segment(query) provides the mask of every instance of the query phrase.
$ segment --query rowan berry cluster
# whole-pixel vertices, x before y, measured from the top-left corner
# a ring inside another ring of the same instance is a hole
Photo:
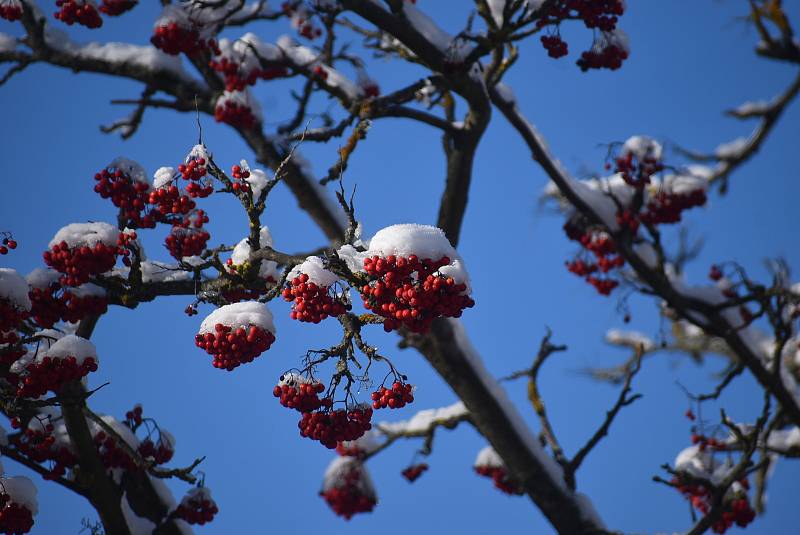
[[[93,2],[84,0],[56,0],[56,6],[60,8],[54,15],[54,17],[68,25],[72,25],[76,23],[92,29],[102,27],[102,20],[96,7]]]
[[[29,428],[12,438],[14,446],[19,452],[35,462],[40,464],[48,462],[52,463],[48,472],[42,475],[45,480],[55,479],[64,475],[67,469],[77,465],[77,456],[63,445],[58,445],[53,434],[54,426],[50,423],[41,425],[41,429]]]
[[[118,233],[116,244],[110,245],[99,240],[92,246],[85,244],[70,245],[64,240],[51,246],[51,249],[43,253],[43,258],[46,264],[62,274],[59,280],[63,286],[78,286],[89,281],[91,276],[107,272],[114,267],[118,255],[123,255],[123,263],[129,265],[130,250],[126,247],[137,237],[135,232]]]
[[[186,27],[174,21],[172,21],[156,27],[150,41],[155,47],[160,49],[167,54],[174,55],[178,55],[183,52],[188,56],[195,56],[204,50],[210,45],[213,50],[213,44],[208,44],[200,38],[200,32],[196,27],[192,26]]]
[[[170,461],[174,454],[174,450],[169,442],[160,437],[156,443],[149,437],[141,441],[138,448],[138,452],[144,460],[152,457],[154,464],[158,465],[166,463]]]
[[[249,182],[246,181],[250,176],[250,170],[239,165],[234,165],[231,169],[231,175],[235,181],[232,183],[231,188],[235,193],[242,192],[251,192],[251,188]]]
[[[15,535],[29,532],[32,528],[34,523],[32,513],[28,508],[21,504],[14,502],[6,492],[0,489],[0,532],[10,535]]]
[[[0,18],[13,22],[21,18],[23,10],[20,0],[0,0]]]
[[[354,467],[343,475],[338,485],[331,487],[320,492],[320,496],[324,498],[326,502],[336,515],[341,516],[348,520],[357,513],[371,512],[377,502],[374,494],[365,492],[362,488],[361,481],[362,475],[359,470]]]
[[[414,401],[413,390],[412,385],[398,381],[395,381],[390,389],[382,386],[376,391],[371,394],[372,406],[375,410],[383,408],[398,409]]]
[[[621,154],[616,157],[614,161],[615,165],[615,172],[620,174],[625,183],[637,189],[641,189],[650,184],[653,176],[664,169],[663,164],[660,159],[660,154],[651,150],[642,151],[630,150],[623,150]]]
[[[72,292],[67,289],[63,289],[56,281],[47,286],[39,288],[31,287],[28,295],[32,305],[30,315],[37,324],[45,328],[50,328],[58,321],[77,322],[89,315],[100,315],[107,311],[108,300],[105,296]]]
[[[345,313],[347,308],[336,296],[332,296],[330,286],[320,286],[309,280],[308,274],[302,273],[291,280],[288,286],[283,289],[282,296],[285,301],[292,302],[291,318],[302,322],[318,323],[329,317],[335,317]]]
[[[216,121],[226,123],[238,128],[250,129],[258,122],[250,107],[238,101],[227,99],[221,99],[217,103],[214,116]]]
[[[9,253],[9,250],[13,250],[17,248],[18,244],[11,236],[9,233],[1,233],[5,235],[0,243],[0,255],[5,255]]]
[[[708,199],[704,189],[697,189],[686,193],[676,193],[664,191],[660,191],[650,198],[645,209],[640,216],[641,221],[648,224],[673,224],[681,221],[681,215],[683,211],[695,207],[704,205]]]
[[[50,391],[57,393],[63,385],[71,381],[77,380],[97,370],[97,361],[91,357],[86,357],[80,363],[75,356],[51,357],[46,355],[41,359],[36,359],[27,365],[23,374],[9,374],[9,380],[17,383],[16,396],[22,398],[36,398]]]
[[[215,332],[197,334],[195,338],[196,345],[203,349],[213,357],[212,365],[216,368],[230,371],[242,364],[251,362],[263,352],[267,350],[275,340],[275,336],[270,332],[252,324],[249,328],[241,327],[234,329],[218,322],[215,326]]]
[[[716,451],[726,451],[728,448],[724,442],[711,437],[696,433],[692,433],[691,438],[691,443],[697,445],[700,451],[704,451],[708,449]]]
[[[562,40],[559,35],[543,35],[540,39],[544,48],[547,50],[549,57],[557,59],[568,54],[568,46],[566,42]]]
[[[737,482],[741,490],[727,497],[723,503],[724,509],[719,519],[713,523],[711,527],[713,532],[720,534],[724,533],[735,524],[743,528],[752,523],[755,518],[755,512],[750,505],[745,493],[749,488],[749,483],[746,478]],[[714,490],[702,484],[685,482],[679,477],[674,477],[671,482],[678,491],[691,503],[692,507],[703,514],[707,514],[711,510]]]
[[[11,343],[16,342],[17,338],[15,331],[29,315],[28,311],[24,310],[8,299],[0,297],[0,343]]]
[[[175,516],[191,524],[203,525],[212,521],[214,517],[218,512],[218,508],[211,496],[210,490],[206,487],[196,487],[189,491],[175,510]]]
[[[466,294],[467,286],[463,283],[456,283],[454,279],[439,273],[439,268],[449,265],[451,261],[447,256],[439,259],[419,259],[415,254],[407,257],[390,255],[384,258],[377,256],[369,257],[364,260],[364,269],[371,280],[361,288],[361,295],[366,308],[385,318],[384,328],[387,332],[402,326],[416,333],[424,333],[428,331],[433,320],[441,316],[460,317],[463,309],[474,306],[474,301]]]
[[[284,13],[289,16],[293,27],[297,30],[298,34],[305,38],[312,40],[322,35],[322,30],[314,26],[309,13],[304,7],[296,3],[288,2],[283,2],[280,7]]]
[[[628,57],[629,53],[627,49],[619,44],[612,42],[601,42],[598,46],[594,46],[589,50],[583,51],[580,58],[576,62],[579,68],[584,72],[590,69],[600,69],[605,68],[611,70],[617,70]]]
[[[93,442],[98,452],[101,461],[104,467],[108,469],[120,468],[126,471],[135,471],[139,468],[136,463],[126,451],[120,447],[115,438],[107,435],[104,431],[100,430],[93,435]]]
[[[118,16],[134,8],[138,4],[138,0],[102,0],[99,9],[101,12],[108,16]]]
[[[625,9],[624,0],[560,0],[550,3],[546,7],[542,17],[536,24],[540,27],[547,25],[557,25],[567,19],[581,19],[588,29],[597,29],[604,32],[610,32],[614,30],[618,21],[618,17],[623,15]]]
[[[422,474],[430,468],[426,463],[421,463],[419,464],[411,465],[404,469],[401,473],[403,477],[407,480],[412,483],[418,479]]]
[[[504,467],[482,466],[475,466],[474,468],[477,474],[492,479],[495,487],[506,494],[513,495],[522,495],[524,492],[519,484],[510,479],[506,470]]]
[[[619,285],[618,281],[607,276],[600,277],[595,274],[600,273],[606,275],[613,269],[622,267],[625,263],[623,257],[618,254],[612,238],[606,232],[591,230],[585,231],[569,221],[564,226],[565,233],[571,239],[580,243],[583,248],[594,254],[595,261],[586,260],[579,258],[570,262],[566,262],[567,270],[583,278],[590,284],[602,295],[609,295],[613,289]]]
[[[209,66],[214,70],[222,74],[225,82],[225,87],[227,91],[242,91],[249,85],[255,85],[256,81],[260,79],[265,81],[288,76],[289,72],[288,69],[282,66],[276,66],[263,68],[257,67],[251,68],[247,68],[243,63],[227,57],[223,56],[217,60],[213,59],[209,61]]]
[[[211,235],[201,227],[210,220],[203,210],[198,210],[193,214],[188,216],[179,224],[175,224],[168,235],[165,239],[165,245],[171,255],[178,260],[184,257],[198,255],[204,251]]]
[[[325,410],[318,412],[304,412],[298,425],[301,436],[317,440],[330,449],[335,449],[338,442],[355,440],[363,436],[365,432],[371,428],[372,409],[359,407],[351,410],[340,409],[336,410]]]
[[[162,218],[186,214],[195,208],[196,204],[188,195],[182,194],[179,188],[173,184],[155,189],[149,193],[149,203],[155,205]]]
[[[319,394],[323,393],[325,389],[323,384],[319,382],[306,380],[293,374],[288,374],[281,377],[281,384],[277,385],[273,390],[273,395],[279,399],[281,405],[288,408],[294,409],[302,413],[306,413],[317,410],[322,407],[329,409],[332,405],[332,401],[330,397],[319,398]]]
[[[109,167],[95,174],[94,178],[97,183],[94,187],[94,191],[98,193],[103,199],[110,199],[114,205],[120,209],[120,215],[127,220],[126,226],[145,228],[154,228],[157,222],[157,213],[146,213],[151,196],[149,183],[135,180],[120,168]]]

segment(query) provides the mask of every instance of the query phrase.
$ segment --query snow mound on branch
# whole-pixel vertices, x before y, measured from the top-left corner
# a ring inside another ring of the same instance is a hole
[[[491,446],[487,446],[480,450],[473,465],[476,467],[505,468],[505,463],[496,451]]]
[[[650,351],[655,348],[655,344],[651,338],[644,334],[636,331],[625,331],[617,329],[610,329],[606,334],[605,339],[609,344],[627,346],[636,349],[638,349],[641,345],[644,351]]]
[[[73,223],[61,228],[49,243],[50,248],[65,241],[70,248],[84,246],[93,247],[98,243],[102,243],[110,247],[116,246],[120,232],[116,227],[104,222],[92,222],[88,223]]]
[[[208,149],[204,144],[200,143],[193,146],[185,158],[184,162],[187,164],[196,159],[204,159],[207,163],[213,156]]]
[[[159,261],[142,261],[140,267],[142,274],[142,280],[144,283],[155,282],[167,282],[188,281],[193,279],[193,274],[181,268],[180,266]]]
[[[289,273],[288,278],[290,280],[302,274],[308,275],[310,281],[318,286],[325,287],[331,286],[340,279],[337,275],[325,269],[322,258],[315,256],[310,256],[302,263],[294,267]]]
[[[647,157],[652,158],[656,160],[660,160],[663,154],[663,146],[655,140],[647,136],[639,135],[631,137],[623,143],[621,150],[621,156],[626,156],[632,153],[637,159],[641,160]]]
[[[76,287],[69,289],[69,293],[75,296],[80,298],[91,297],[104,297],[108,294],[105,289],[99,286],[92,283],[86,283]]]
[[[358,476],[355,482],[357,487],[362,494],[371,499],[377,500],[377,495],[375,487],[367,470],[363,463],[359,460],[355,458],[346,456],[333,459],[327,468],[323,476],[322,493],[326,492],[332,489],[340,488],[348,483],[347,476],[355,472]]]
[[[254,202],[257,202],[260,197],[262,192],[269,182],[267,175],[262,169],[251,169],[247,161],[242,159],[239,164],[241,168],[249,171],[250,176],[244,180],[250,185]]]
[[[345,244],[339,248],[336,252],[340,259],[344,261],[352,272],[362,271],[364,259],[366,259],[369,255],[365,252],[358,251],[353,245]]]
[[[27,282],[16,270],[9,268],[0,268],[0,298],[7,300],[21,310],[30,311],[32,305],[28,295],[29,288]]]
[[[108,167],[117,169],[127,174],[130,178],[139,182],[148,183],[147,175],[142,165],[133,160],[121,156],[114,159],[108,166]]]
[[[128,446],[134,450],[138,449],[139,441],[130,428],[117,420],[117,419],[110,415],[99,415],[101,420],[113,430]],[[101,431],[107,434],[103,428],[98,423],[93,420],[87,420],[93,437]]]
[[[0,33],[0,52],[12,51],[17,48],[17,43],[16,39],[10,35],[4,33]]]
[[[248,261],[252,250],[248,238],[244,238],[235,246],[230,257],[234,265],[242,265]],[[278,276],[277,263],[273,261],[265,260],[261,260],[261,264],[259,270],[259,276],[265,279],[270,277],[277,280]],[[271,234],[267,226],[262,226],[259,233],[259,247],[273,247],[273,240]]]
[[[441,408],[423,410],[418,412],[409,420],[394,422],[382,422],[378,424],[378,428],[383,432],[389,434],[397,434],[402,433],[406,434],[421,433],[425,433],[435,423],[445,422],[461,418],[469,414],[462,401],[460,401],[449,406]]]
[[[693,445],[682,450],[676,458],[674,463],[676,471],[685,473],[691,476],[708,480],[713,484],[719,484],[730,472],[734,468],[731,461],[720,462],[716,460],[710,451],[702,451],[698,445]]]
[[[794,426],[793,428],[784,430],[778,430],[771,432],[767,441],[767,444],[769,448],[784,452],[790,450],[800,448],[800,428]]]
[[[96,363],[99,363],[96,348],[92,342],[84,338],[71,334],[61,338],[54,343],[47,352],[36,357],[39,361],[45,356],[54,359],[62,359],[71,356],[75,358],[78,364],[82,364],[86,358],[93,358]]]
[[[373,428],[357,439],[352,441],[345,441],[341,442],[342,447],[347,451],[356,451],[368,454],[377,449],[380,445],[380,441],[379,439],[381,432]]]
[[[173,181],[176,176],[175,168],[171,167],[161,167],[157,169],[153,176],[153,187],[157,189],[169,185]]]
[[[0,486],[5,494],[9,495],[10,501],[17,503],[25,507],[35,516],[38,512],[37,489],[33,483],[29,478],[22,476],[17,476],[13,477],[0,477]]]
[[[226,305],[218,308],[205,318],[201,324],[199,334],[214,333],[216,324],[222,324],[235,329],[239,327],[246,327],[250,325],[255,325],[275,335],[276,331],[273,321],[273,316],[269,309],[264,304],[257,301],[247,301]]]
[[[120,504],[120,508],[131,535],[151,535],[155,531],[157,526],[151,521],[145,518],[137,516],[130,506],[128,500],[127,493],[123,493]]]
[[[398,224],[379,230],[371,240],[367,255],[387,256],[391,255],[406,256],[413,254],[422,259],[427,258],[437,260],[445,256],[455,260],[457,254],[442,230],[433,226],[414,224]]]
[[[301,45],[294,41],[290,36],[284,35],[277,40],[277,46],[286,58],[291,62],[300,67],[309,68],[313,65],[314,67],[318,67],[325,72],[325,78],[323,82],[326,86],[340,89],[351,100],[356,100],[361,97],[363,93],[362,89],[348,79],[340,72],[336,69],[318,62],[318,53],[311,49]]]
[[[58,283],[61,274],[50,268],[36,268],[27,275],[26,278],[27,283],[31,288],[40,289],[45,289],[54,283]]]
[[[721,144],[715,149],[714,154],[717,158],[722,160],[739,158],[749,144],[749,140],[744,137],[740,137],[729,142],[723,143]]]

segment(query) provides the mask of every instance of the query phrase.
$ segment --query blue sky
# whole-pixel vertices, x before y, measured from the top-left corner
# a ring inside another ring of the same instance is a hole
[[[295,413],[281,407],[270,393],[280,373],[296,365],[308,348],[322,348],[339,340],[334,326],[311,326],[290,321],[286,304],[274,302],[279,339],[267,354],[230,374],[216,370],[192,341],[200,320],[183,315],[187,299],[169,298],[132,311],[114,309],[100,321],[94,340],[103,361],[91,384],[112,383],[92,397],[94,410],[121,417],[135,402],[177,437],[177,466],[205,454],[203,470],[221,510],[216,521],[196,533],[301,533],[313,526],[334,534],[432,532],[495,533],[515,529],[548,534],[552,529],[527,499],[505,497],[471,472],[472,460],[485,441],[469,427],[438,434],[428,472],[412,486],[399,476],[420,443],[399,443],[368,463],[381,499],[375,512],[346,522],[334,516],[316,493],[332,453],[297,434]],[[784,89],[796,73],[789,66],[754,58],[755,32],[743,23],[744,1],[631,2],[621,26],[630,34],[632,55],[620,71],[582,73],[573,65],[578,51],[591,40],[585,29],[564,29],[572,54],[559,61],[550,60],[536,39],[521,45],[521,59],[507,78],[523,110],[548,138],[553,150],[576,175],[602,170],[605,144],[642,133],[703,151],[747,133],[753,125],[724,117],[722,112],[747,100],[768,99]],[[603,343],[606,329],[624,326],[614,298],[602,298],[562,266],[576,250],[561,232],[562,219],[537,203],[547,179],[531,160],[527,150],[498,113],[480,146],[459,250],[472,274],[476,305],[463,319],[489,370],[499,376],[528,366],[546,325],[569,351],[552,358],[541,375],[541,389],[557,432],[567,452],[575,452],[598,425],[616,395],[616,388],[590,381],[580,370],[619,362],[628,355]],[[0,230],[12,230],[21,247],[1,262],[24,273],[41,265],[41,253],[57,229],[70,222],[114,219],[113,207],[92,192],[94,173],[120,154],[141,162],[151,174],[160,165],[176,165],[197,139],[193,115],[148,110],[138,135],[126,142],[98,130],[129,110],[108,104],[111,98],[136,98],[141,88],[127,81],[35,65],[0,89],[4,112],[0,127],[0,171],[7,186],[0,200]],[[694,391],[708,391],[723,363],[712,358],[701,368],[678,355],[663,354],[648,361],[634,385],[645,397],[622,413],[607,437],[578,472],[578,489],[590,496],[609,527],[629,532],[677,532],[691,525],[687,504],[678,494],[650,481],[688,443],[689,424],[683,416],[687,404],[679,383]],[[764,258],[779,256],[800,267],[796,235],[800,189],[795,154],[800,133],[800,106],[792,105],[757,156],[734,175],[729,193],[685,217],[694,237],[706,239],[702,255],[688,268],[689,279],[700,282],[712,262],[735,259],[762,277]],[[357,185],[357,210],[367,235],[396,222],[435,223],[444,169],[438,133],[406,121],[387,119],[376,122],[347,169],[346,184]],[[377,331],[367,334],[418,387],[415,405],[375,419],[408,418],[415,410],[451,404],[456,397],[415,352],[396,350],[396,338]],[[322,246],[324,239],[282,185],[271,196],[265,217],[279,249],[298,251]],[[70,534],[79,532],[81,518],[96,518],[88,503],[32,475],[41,492],[35,533]],[[781,461],[769,487],[768,513],[748,529],[755,534],[783,533],[794,516],[800,471],[794,462]],[[126,17],[108,22],[100,31],[71,30],[76,39],[147,41],[156,7],[142,5]],[[245,235],[246,219],[230,200],[213,198],[207,203],[213,242],[233,243]],[[254,157],[231,130],[204,117],[205,140],[223,166]],[[734,418],[747,422],[760,408],[760,396],[751,378],[743,377],[732,386],[720,402]],[[257,92],[268,125],[287,119],[293,113],[284,82],[260,86]],[[368,69],[385,90],[397,89],[420,74],[417,69],[374,60]],[[659,323],[654,301],[635,297],[630,327],[657,337]],[[458,7],[469,3],[419,1],[449,31],[459,31],[466,18]],[[302,148],[320,176],[336,159],[336,143]],[[511,384],[508,392],[536,430],[522,384]],[[159,230],[145,238],[150,258],[168,259]],[[287,29],[265,24],[253,28],[268,41]],[[27,473],[7,460],[6,473]],[[513,296],[500,284],[513,278]],[[799,22],[800,10],[795,3],[788,11]],[[0,32],[14,32],[14,26],[2,22]],[[528,306],[509,308],[515,299]]]

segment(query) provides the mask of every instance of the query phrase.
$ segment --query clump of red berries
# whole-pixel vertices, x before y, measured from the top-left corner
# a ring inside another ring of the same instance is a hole
[[[216,104],[214,116],[216,121],[226,123],[238,128],[251,129],[258,121],[251,108],[247,104],[230,99],[221,98]]]
[[[391,388],[387,389],[386,387],[382,386],[376,391],[371,394],[372,406],[375,410],[383,408],[398,409],[414,401],[413,390],[412,385],[395,380]]]
[[[13,22],[20,19],[23,11],[21,2],[18,0],[0,0],[0,18]]]
[[[371,483],[361,462],[356,460],[337,460],[335,480],[326,483],[320,493],[334,513],[348,520],[358,513],[371,512],[378,501]]]
[[[614,30],[619,17],[624,13],[625,7],[623,0],[558,0],[546,6],[541,18],[536,22],[539,27],[559,24],[566,19],[579,19],[583,21],[585,26],[590,29],[598,29],[605,32],[609,32]]]
[[[211,235],[201,226],[210,220],[203,210],[197,210],[193,217],[187,217],[179,224],[173,225],[171,232],[165,239],[165,246],[173,257],[179,260],[184,257],[198,255],[203,252]]]
[[[285,301],[293,303],[290,318],[305,322],[317,323],[329,317],[335,317],[345,313],[347,309],[345,305],[335,297],[331,295],[329,286],[320,286],[309,280],[309,276],[303,273],[292,279],[287,287],[283,289],[282,296]]]
[[[56,0],[56,6],[60,8],[55,14],[54,17],[68,25],[72,25],[77,22],[79,24],[93,29],[102,26],[102,20],[95,5],[91,2],[84,0]]]
[[[77,456],[65,446],[56,444],[56,440],[53,434],[54,428],[53,424],[48,422],[44,425],[43,421],[39,427],[36,423],[32,425],[42,428],[29,427],[23,432],[17,435],[12,439],[15,447],[24,455],[35,462],[41,464],[48,462],[52,463],[48,472],[42,475],[47,480],[63,477],[67,469],[77,465]]]
[[[722,270],[716,265],[712,265],[709,271],[709,278],[715,282],[720,280],[724,277]]]
[[[275,338],[274,334],[256,325],[235,328],[219,323],[215,325],[215,332],[198,333],[195,338],[195,344],[213,356],[213,367],[230,371],[242,364],[251,362],[263,352],[269,349]]]
[[[111,199],[112,203],[120,209],[120,215],[127,220],[126,226],[146,228],[154,228],[157,221],[155,214],[146,212],[150,198],[150,187],[148,183],[134,179],[120,168],[109,167],[95,174],[94,178],[97,183],[94,187],[94,191],[98,193],[103,199]]]
[[[704,205],[708,199],[704,189],[697,189],[686,193],[677,193],[664,191],[660,191],[649,199],[644,212],[641,215],[641,221],[645,223],[654,224],[672,224],[680,222],[682,212],[691,208]]]
[[[0,532],[10,535],[28,533],[34,525],[33,514],[25,505],[14,502],[10,495],[0,488],[0,520]]]
[[[120,468],[126,471],[135,471],[139,468],[136,463],[126,450],[119,446],[116,438],[106,434],[105,431],[99,430],[93,437],[93,441],[104,467],[108,469],[113,469]]]
[[[325,410],[318,412],[308,412],[303,414],[298,426],[300,430],[300,435],[320,442],[330,449],[334,449],[339,442],[355,440],[363,436],[365,432],[372,428],[371,421],[373,410],[369,408],[358,407],[350,410],[339,409],[335,410]]]
[[[637,189],[642,189],[646,185],[651,183],[652,176],[664,169],[663,163],[661,162],[659,152],[652,145],[644,151],[625,149],[614,159],[615,167],[615,171],[620,174],[625,183]]]
[[[155,47],[160,49],[167,54],[176,55],[183,53],[190,57],[196,55],[206,49],[206,43],[201,39],[198,29],[192,26],[186,27],[174,21],[170,21],[155,28],[154,33],[150,40]]]
[[[508,476],[507,470],[503,467],[489,466],[475,466],[474,468],[477,474],[492,479],[495,487],[506,494],[513,495],[522,495],[524,492],[520,486]]]
[[[97,361],[92,357],[84,357],[80,363],[75,356],[57,357],[52,357],[45,355],[41,360],[37,359],[30,363],[25,369],[25,373],[20,377],[16,392],[16,397],[36,398],[50,391],[57,393],[63,385],[71,381],[77,380],[97,370]]]
[[[544,35],[540,39],[543,46],[547,51],[549,57],[557,59],[568,54],[568,46],[566,42],[562,40],[559,35],[549,35],[551,36]]]
[[[749,482],[745,478],[738,482],[741,489],[739,492],[733,492],[730,496],[726,496],[723,503],[724,508],[720,518],[711,525],[713,533],[724,534],[734,523],[738,526],[744,528],[755,520],[755,512],[752,508],[744,492],[749,488]],[[700,483],[688,482],[679,476],[672,479],[671,483],[691,504],[693,508],[705,515],[710,511],[712,504],[714,489]]]
[[[186,214],[195,208],[196,204],[188,195],[183,194],[179,188],[173,184],[159,188],[150,192],[148,200],[150,204],[156,205],[157,209],[164,217],[181,215]]]
[[[608,274],[613,269],[622,267],[625,263],[623,257],[617,253],[616,245],[610,235],[602,231],[591,230],[585,231],[569,220],[564,226],[565,233],[571,239],[579,242],[583,248],[594,254],[595,261],[587,260],[579,258],[566,263],[567,269],[571,272],[583,278],[590,284],[602,295],[608,295],[619,285],[618,281],[607,276],[599,277],[596,273]]]
[[[249,85],[254,85],[257,80],[271,80],[277,78],[289,76],[289,70],[282,66],[277,66],[262,68],[249,66],[249,62],[245,57],[240,61],[224,56],[217,60],[213,59],[209,61],[209,66],[214,70],[222,74],[224,78],[226,90],[230,92],[237,91],[243,91]]]
[[[186,494],[178,506],[175,511],[175,516],[191,524],[203,525],[212,521],[214,517],[218,512],[218,508],[211,496],[210,490],[206,487],[195,487]]]
[[[302,413],[310,412],[318,409],[322,407],[330,408],[332,405],[332,400],[327,397],[320,399],[319,396],[325,389],[324,385],[319,382],[306,380],[302,377],[291,374],[286,374],[280,378],[281,383],[273,389],[273,395],[279,399],[281,405],[285,407],[294,409]]]
[[[425,463],[410,465],[401,472],[402,476],[407,480],[412,483],[416,481],[423,473],[429,469],[429,466]]]
[[[28,317],[29,313],[8,299],[0,297],[0,344],[16,342],[17,336],[14,332],[22,323]]]
[[[134,8],[138,4],[138,0],[102,0],[99,10],[109,16],[118,16]]]
[[[439,259],[420,259],[413,254],[406,257],[391,255],[384,257],[374,256],[364,259],[364,268],[371,281],[361,287],[361,295],[366,308],[385,318],[384,328],[387,332],[402,326],[416,333],[424,333],[428,331],[433,320],[437,317],[460,317],[464,308],[474,307],[474,301],[466,294],[467,286],[462,283],[456,283],[454,279],[439,272],[439,268],[451,264],[451,259],[445,256]]]
[[[628,57],[629,53],[624,47],[614,43],[605,43],[583,52],[577,62],[578,67],[584,72],[590,69],[598,69],[605,68],[611,70],[617,70]]]
[[[18,244],[9,233],[1,233],[5,235],[4,236],[0,245],[0,255],[5,255],[9,253],[9,250],[13,250],[17,248]]]
[[[50,249],[42,254],[46,264],[62,274],[60,281],[63,286],[78,286],[87,282],[91,276],[107,272],[114,267],[118,255],[122,255],[126,259],[130,252],[126,247],[129,242],[136,239],[136,232],[129,232],[125,233],[119,233],[116,244],[108,244],[98,240],[94,245],[84,244],[76,244],[72,246],[65,241],[53,244]]]

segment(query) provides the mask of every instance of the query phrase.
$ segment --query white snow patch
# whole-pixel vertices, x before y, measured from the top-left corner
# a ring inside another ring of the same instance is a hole
[[[441,408],[421,410],[408,420],[393,422],[380,422],[377,427],[382,432],[387,434],[410,433],[424,433],[430,429],[433,424],[448,422],[462,418],[469,413],[461,400],[449,406]]]
[[[724,160],[734,159],[741,156],[741,153],[749,146],[749,139],[744,137],[740,137],[729,142],[718,145],[714,152],[715,156],[719,159]]]
[[[157,189],[171,184],[176,175],[175,169],[172,167],[159,167],[154,174],[153,187]]]
[[[652,339],[642,333],[635,331],[624,331],[617,329],[610,329],[606,334],[605,338],[608,343],[615,345],[621,345],[637,349],[641,346],[645,352],[653,350],[656,346]]]
[[[46,353],[40,353],[37,357],[37,361],[41,361],[45,356],[54,359],[63,359],[71,356],[75,358],[78,364],[82,364],[86,358],[93,358],[95,362],[99,364],[96,348],[92,342],[84,338],[71,334],[61,338],[54,343]]]
[[[18,309],[26,312],[30,311],[32,305],[28,295],[29,288],[26,279],[21,276],[16,270],[9,268],[0,268],[0,298],[7,300]]]
[[[31,288],[40,289],[47,289],[51,284],[58,283],[60,276],[60,274],[54,270],[49,268],[36,268],[26,276],[26,281]]]
[[[335,274],[325,269],[322,258],[315,256],[310,256],[302,263],[294,267],[289,273],[288,278],[290,280],[302,274],[308,275],[309,281],[321,287],[328,287],[338,281],[339,277]]]
[[[326,469],[323,477],[322,492],[341,487],[345,484],[346,478],[349,474],[355,472],[359,475],[356,481],[356,485],[362,494],[376,501],[377,497],[375,487],[367,470],[363,463],[356,458],[344,456],[340,456],[333,459]]]
[[[251,248],[248,238],[244,238],[235,246],[231,255],[231,259],[234,265],[242,265],[249,260],[252,249]],[[259,277],[264,279],[271,278],[277,281],[278,277],[277,262],[266,260],[261,260],[261,264],[259,268]],[[273,247],[273,240],[270,232],[268,226],[262,226],[259,233],[259,248],[268,247]]]
[[[0,488],[9,496],[11,501],[26,507],[35,516],[38,512],[37,489],[33,483],[29,478],[22,476],[16,476],[14,477],[0,477]]]
[[[104,222],[91,222],[87,223],[72,223],[60,229],[49,243],[50,248],[65,241],[70,248],[84,246],[93,247],[98,243],[102,243],[110,247],[116,246],[120,232],[116,227]]]
[[[273,336],[276,332],[272,314],[265,304],[255,301],[246,301],[244,302],[236,303],[223,306],[215,310],[204,319],[200,327],[199,334],[214,333],[216,324],[222,324],[235,329],[239,327],[246,327],[253,325],[260,327],[266,331],[272,332]]]

